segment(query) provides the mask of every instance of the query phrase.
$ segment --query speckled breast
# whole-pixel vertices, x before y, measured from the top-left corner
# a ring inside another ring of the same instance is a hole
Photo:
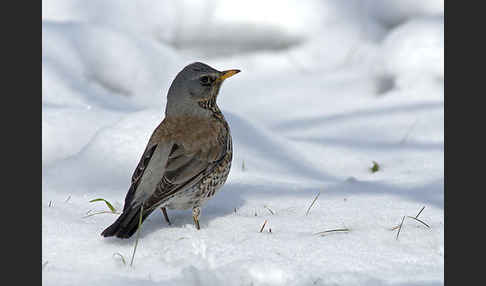
[[[177,194],[169,200],[169,203],[165,206],[169,209],[187,209],[200,206],[212,197],[223,185],[226,181],[230,171],[232,159],[232,142],[231,135],[228,135],[226,153],[213,168],[212,170],[208,170],[208,174],[204,177],[193,187]]]

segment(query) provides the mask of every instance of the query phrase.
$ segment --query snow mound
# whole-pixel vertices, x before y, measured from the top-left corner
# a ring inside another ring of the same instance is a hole
[[[181,68],[177,54],[168,47],[157,44],[149,39],[138,38],[131,35],[103,27],[94,26],[89,24],[43,22],[43,102],[57,105],[69,102],[79,102],[86,106],[94,103],[112,108],[128,108],[134,105],[142,107],[149,106],[160,100],[162,90],[166,90],[170,84],[169,78]],[[78,97],[71,100],[72,95]],[[120,100],[119,96],[127,97]]]
[[[394,0],[266,1],[115,1],[43,0],[42,31],[42,241],[43,285],[430,285],[442,285],[444,269],[444,128],[444,66],[443,1]],[[238,68],[241,72],[224,83],[217,101],[231,127],[234,151],[232,169],[224,188],[202,208],[201,231],[194,228],[190,211],[168,211],[173,225],[167,226],[160,212],[154,212],[143,225],[133,266],[129,267],[135,240],[104,239],[98,234],[116,219],[116,214],[107,213],[104,202],[88,202],[96,198],[106,198],[118,211],[122,208],[132,174],[152,132],[164,117],[167,89],[176,74],[188,63],[202,61],[220,70]],[[399,236],[393,228],[406,216],[414,216],[423,207],[420,217],[429,227],[406,217]],[[348,229],[319,236],[318,231]],[[375,172],[370,168],[375,162],[380,168]],[[316,203],[307,211],[319,192]]]
[[[383,45],[383,52],[385,64],[385,70],[389,73],[397,77],[397,85],[404,87],[417,85],[417,81],[432,80],[443,80],[444,74],[444,26],[443,17],[437,17],[433,18],[420,18],[409,21],[397,27],[388,34]]]

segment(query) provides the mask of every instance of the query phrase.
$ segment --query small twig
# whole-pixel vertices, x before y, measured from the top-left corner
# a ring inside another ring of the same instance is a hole
[[[260,230],[260,233],[263,232],[264,229],[267,222],[267,220],[265,220]]]
[[[318,192],[318,193],[307,210],[306,212],[306,216],[309,214],[310,210],[316,201],[320,194],[320,192]]]
[[[70,200],[71,196],[70,194],[67,199],[65,201],[66,203]]]
[[[50,200],[49,205],[50,208],[52,205],[52,200]]]
[[[143,212],[143,204],[142,202],[140,213],[139,224],[138,224],[136,240],[133,253],[132,256],[130,266],[132,266],[137,247],[138,246],[139,236],[141,228]]]
[[[273,215],[274,215],[274,211],[272,211],[269,207],[265,206],[263,207],[265,208]]]
[[[321,236],[327,233],[336,232],[348,232],[351,230],[347,228],[341,228],[343,229],[338,229],[328,230],[320,232],[314,233],[316,235],[321,235]]]
[[[404,215],[402,218],[401,224],[399,226],[396,238],[397,241],[398,239],[398,237],[402,227],[405,217]]]
[[[430,228],[430,226],[421,220],[415,217],[407,216],[407,217],[415,220],[423,224],[428,228]]]

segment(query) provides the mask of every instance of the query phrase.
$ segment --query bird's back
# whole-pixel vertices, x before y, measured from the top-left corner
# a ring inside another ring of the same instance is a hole
[[[168,203],[173,197],[182,195],[191,189],[198,186],[200,182],[208,178],[213,172],[219,172],[225,161],[231,162],[232,156],[232,146],[231,137],[228,124],[223,117],[219,118],[208,118],[184,117],[182,118],[166,118],[154,132],[149,142],[154,142],[160,144],[172,146],[165,164],[160,170],[162,174],[160,181],[153,193],[146,201],[144,205],[151,208]]]

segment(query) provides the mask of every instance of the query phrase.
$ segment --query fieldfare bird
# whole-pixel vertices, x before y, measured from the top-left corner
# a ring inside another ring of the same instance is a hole
[[[116,221],[100,234],[105,237],[114,236],[121,238],[128,238],[134,234],[138,228],[140,216],[142,221],[154,211],[160,207],[166,220],[170,224],[167,214],[166,209],[191,209],[196,228],[200,229],[199,221],[200,207],[218,191],[226,181],[230,170],[232,158],[232,141],[229,126],[216,102],[220,88],[224,80],[241,71],[235,69],[223,71],[219,71],[203,63],[197,62],[187,66],[177,74],[168,91],[165,118],[153,132],[132,177],[131,185],[126,196],[123,211]]]

